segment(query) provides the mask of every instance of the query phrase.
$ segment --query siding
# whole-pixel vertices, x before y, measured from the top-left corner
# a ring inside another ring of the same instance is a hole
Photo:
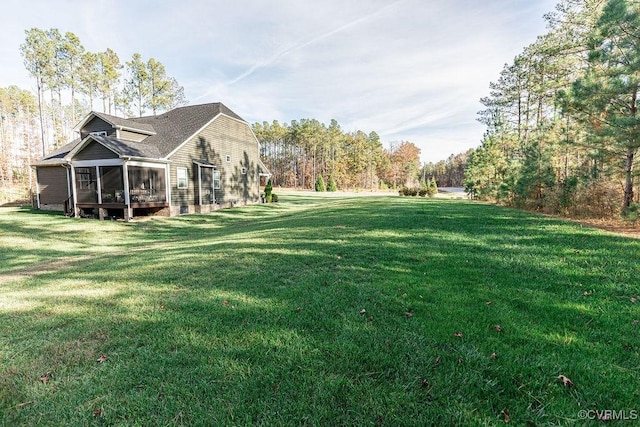
[[[98,132],[103,131],[107,132],[107,136],[115,136],[115,130],[112,125],[101,119],[97,117],[95,117],[80,130],[81,139],[83,139],[92,132]]]
[[[171,157],[170,179],[172,199],[171,204],[175,206],[192,206],[198,203],[197,193],[198,183],[197,168],[192,161],[204,161],[215,165],[220,172],[221,184],[221,189],[215,192],[216,202],[221,204],[242,203],[253,203],[259,201],[258,150],[258,144],[248,124],[225,116],[219,116],[216,120],[191,139]],[[176,167],[186,167],[188,171],[189,181],[188,189],[177,189]],[[246,168],[246,175],[241,173],[242,168]],[[230,162],[226,161],[226,155],[230,155]]]
[[[43,209],[47,209],[47,205],[55,205],[62,205],[68,196],[67,170],[63,167],[57,166],[55,167],[38,167],[36,170],[38,184],[40,204]],[[61,206],[59,210],[63,209]]]
[[[129,141],[140,142],[149,136],[147,135],[146,135],[134,132],[124,130],[120,130],[118,133],[119,135],[119,139],[125,140]]]
[[[101,144],[94,141],[91,141],[88,145],[74,156],[73,160],[97,160],[111,158],[118,158],[118,155],[113,152],[105,147]]]

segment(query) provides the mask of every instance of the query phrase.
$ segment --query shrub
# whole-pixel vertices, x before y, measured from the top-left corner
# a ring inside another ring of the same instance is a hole
[[[315,191],[319,192],[323,192],[327,190],[326,189],[324,181],[322,175],[319,175],[315,183]]]
[[[629,221],[635,226],[637,222],[640,217],[640,202],[635,202],[630,204],[630,206],[623,210],[622,216],[624,220]]]
[[[587,183],[586,186],[579,186],[575,195],[575,206],[568,212],[580,217],[603,218],[614,218],[620,216],[620,209],[622,205],[622,195],[615,183],[604,180],[595,180]]]
[[[329,191],[333,192],[337,191],[337,185],[332,175],[331,177],[330,175],[329,179],[327,191]]]
[[[266,203],[270,203],[272,200],[272,186],[271,179],[269,179],[265,187],[265,199]]]
[[[276,193],[271,193],[271,202],[276,203],[279,201],[279,198]]]
[[[418,190],[418,195],[421,197],[425,197],[427,195],[428,191],[426,188],[422,188]]]
[[[426,189],[427,191],[427,195],[430,197],[434,197],[438,192],[438,188],[435,180],[433,177],[428,180]]]

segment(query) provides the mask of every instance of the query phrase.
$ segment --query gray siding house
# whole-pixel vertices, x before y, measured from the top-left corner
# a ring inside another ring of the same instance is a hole
[[[220,102],[176,108],[161,115],[126,119],[96,112],[89,113],[76,127],[79,138],[44,157],[34,164],[37,177],[37,208],[45,210],[59,210],[73,216],[115,217],[129,219],[135,216],[152,214],[170,216],[189,213],[206,213],[221,207],[256,203],[260,201],[260,183],[270,175],[259,157],[259,144],[249,124]]]

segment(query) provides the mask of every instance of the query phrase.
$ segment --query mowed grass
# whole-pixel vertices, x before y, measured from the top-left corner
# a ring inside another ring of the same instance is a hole
[[[630,418],[640,407],[640,242],[554,219],[477,203],[392,197],[336,198],[287,194],[277,204],[231,209],[213,213],[129,223],[75,219],[20,209],[0,209],[0,425],[500,425],[508,418],[513,425],[582,425],[589,422],[580,410],[621,411]],[[573,386],[564,386],[558,375],[569,377]]]

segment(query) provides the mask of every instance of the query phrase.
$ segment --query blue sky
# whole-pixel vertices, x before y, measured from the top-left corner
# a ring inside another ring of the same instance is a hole
[[[26,89],[34,89],[34,84],[24,68],[19,49],[28,28],[57,29],[78,34],[86,49],[95,52],[112,48],[124,63],[137,51],[145,60],[152,57],[164,64],[169,75],[175,77],[184,88],[190,104],[221,101],[250,123],[277,120],[284,122],[312,117],[326,123],[335,118],[345,131],[377,131],[385,145],[392,141],[410,141],[420,147],[422,161],[437,161],[479,145],[485,128],[475,120],[480,98],[488,94],[490,81],[496,81],[502,68],[546,30],[543,15],[554,9],[557,0],[234,0],[129,1],[116,0],[7,0],[0,19],[0,88],[14,84]]]

